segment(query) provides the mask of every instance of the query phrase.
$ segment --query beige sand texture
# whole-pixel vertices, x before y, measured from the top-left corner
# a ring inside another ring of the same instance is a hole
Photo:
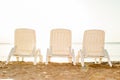
[[[72,63],[50,63],[47,65],[44,64],[46,63],[40,63],[36,65],[32,65],[34,64],[31,62],[11,62],[7,65],[5,65],[5,62],[0,62],[0,80],[10,80],[8,79],[13,80],[120,80],[120,62],[111,62],[113,63],[113,67],[110,67],[107,62],[103,62],[102,64],[95,64],[91,62],[92,63],[85,63],[86,65],[83,69],[81,66],[81,64],[77,64],[75,67]]]

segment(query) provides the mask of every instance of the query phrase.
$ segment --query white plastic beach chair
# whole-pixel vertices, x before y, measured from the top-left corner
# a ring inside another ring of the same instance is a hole
[[[82,49],[78,52],[78,56],[76,58],[78,62],[80,57],[81,59],[81,64],[83,68],[84,66],[84,59],[88,57],[91,57],[96,59],[97,58],[101,59],[100,60],[99,64],[100,63],[101,63],[102,58],[105,57],[108,59],[108,64],[109,62],[110,67],[112,67],[112,64],[109,57],[107,50],[105,49],[104,48],[105,33],[103,30],[86,30],[84,33],[83,41],[82,45]]]
[[[65,29],[53,29],[52,31],[51,29],[50,38],[50,47],[51,48],[47,49],[46,62],[47,65],[49,61],[50,63],[50,59],[52,56],[67,57],[68,57],[69,60],[71,63],[73,58],[73,63],[75,66],[75,59],[74,50],[70,47],[72,47],[71,43],[72,39],[71,40],[72,36],[71,30]]]
[[[16,56],[17,58],[20,57],[24,58],[25,57],[34,57],[34,64],[35,66],[37,62],[36,61],[36,60],[39,55],[40,61],[42,61],[42,56],[39,49],[36,49],[36,34],[34,30],[32,29],[26,29],[22,28],[21,29],[17,29],[15,30],[15,34],[14,38],[15,36],[14,40],[15,38],[14,43],[14,48],[12,48],[9,54],[9,55],[6,63],[7,65],[10,60],[11,56]]]

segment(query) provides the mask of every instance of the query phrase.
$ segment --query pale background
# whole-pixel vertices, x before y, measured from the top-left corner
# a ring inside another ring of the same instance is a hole
[[[10,50],[14,43],[14,30],[17,28],[31,28],[36,30],[37,40],[37,47],[41,49],[41,51],[44,56],[46,55],[46,51],[49,46],[49,40],[50,30],[56,28],[64,28],[72,30],[72,39],[73,47],[75,50],[75,54],[77,54],[77,51],[79,46],[82,41],[83,36],[83,32],[88,29],[101,29],[105,31],[106,33],[105,43],[106,42],[119,43],[120,41],[120,0],[0,0],[0,42],[2,45],[2,46],[0,46],[2,56],[3,54],[8,55],[9,51]],[[120,47],[119,45],[118,47],[117,47],[118,52],[117,52],[113,54],[119,55],[120,50],[118,50]],[[109,52],[113,52],[117,50],[113,50]],[[113,49],[113,48],[109,48],[109,50]],[[5,45],[3,46],[3,42]],[[116,49],[116,47],[114,47],[114,49]]]

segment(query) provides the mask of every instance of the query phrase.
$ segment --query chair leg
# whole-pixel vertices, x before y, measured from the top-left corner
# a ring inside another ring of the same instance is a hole
[[[100,57],[99,60],[99,64],[103,63],[102,62],[102,57]]]
[[[7,65],[10,60],[11,56],[12,55],[9,55],[7,60],[6,63]]]
[[[72,51],[72,55],[71,53],[73,61],[73,65],[76,65],[75,56],[73,48]]]
[[[76,57],[76,63],[79,63],[79,58],[81,57],[77,56]]]
[[[9,64],[7,63],[11,60],[10,59],[14,52],[14,48],[12,48],[9,54],[8,59],[7,58],[6,64]]]
[[[105,50],[106,58],[107,56],[109,66],[112,67],[112,64],[109,57],[107,50]]]
[[[49,60],[50,62],[50,56],[47,55],[46,58],[46,63],[45,63],[47,66],[48,62]]]
[[[84,58],[85,57],[81,56],[81,64],[83,68],[84,66]]]
[[[112,67],[112,64],[109,58],[108,60],[108,64],[109,62],[110,67]]]
[[[22,61],[24,61],[24,57],[22,57]]]
[[[51,49],[48,49],[47,47],[47,50],[46,61],[45,63],[47,66],[48,62],[50,62],[51,55],[50,57],[50,55]]]
[[[51,56],[48,56],[48,62],[50,62]]]
[[[104,50],[107,58],[108,59],[108,63],[110,66],[111,68],[112,66],[112,62],[111,64],[110,58],[108,54],[107,50]]]
[[[73,65],[76,65],[75,56],[73,58]]]
[[[96,57],[95,59],[95,64],[101,64],[102,60],[102,57],[99,57],[99,61],[98,62]]]
[[[35,56],[34,59],[34,65],[38,64],[37,63],[37,56]]]
[[[76,63],[79,63],[80,54],[79,56],[79,53],[76,57]]]
[[[73,54],[73,65],[76,65],[75,56],[75,54]]]
[[[95,64],[97,64],[97,59],[95,57]]]
[[[39,59],[39,61],[42,62],[43,58],[40,54]]]
[[[19,57],[17,56],[16,55],[16,60],[19,61]]]
[[[80,53],[80,51],[78,51],[78,55],[76,57],[76,63],[79,63]]]
[[[112,64],[110,60],[109,55],[107,55],[108,63],[111,68],[112,66]]]
[[[39,62],[42,62],[43,58],[41,54],[41,52],[39,48],[36,52],[37,56],[39,56]]]
[[[72,57],[68,57],[69,62],[72,63]]]

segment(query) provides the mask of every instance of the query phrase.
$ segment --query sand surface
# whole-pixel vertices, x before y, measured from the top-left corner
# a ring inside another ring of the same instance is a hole
[[[50,63],[47,65],[46,65],[43,63],[38,63],[37,65],[33,65],[33,63],[29,62],[10,62],[9,64],[5,65],[4,66],[4,62],[0,62],[0,80],[120,80],[120,62],[113,62],[113,68],[109,67],[108,63],[97,64],[91,63],[85,63],[86,67],[84,68],[81,67],[81,64],[78,64],[75,66],[70,63]]]

